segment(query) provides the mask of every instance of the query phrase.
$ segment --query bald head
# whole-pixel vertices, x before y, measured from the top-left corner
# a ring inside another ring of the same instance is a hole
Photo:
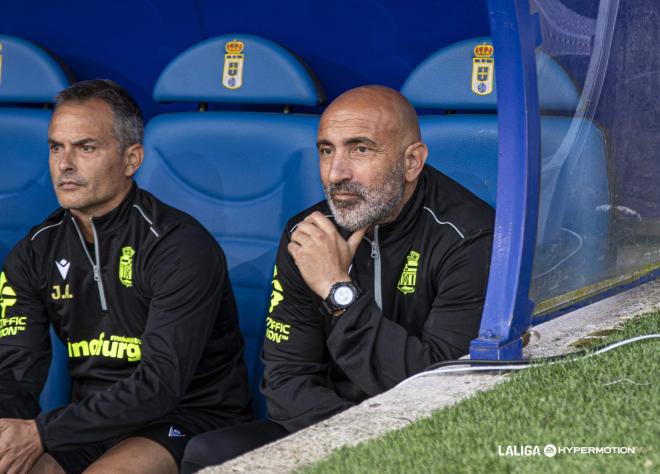
[[[389,129],[389,133],[396,133],[404,145],[421,140],[421,135],[417,115],[415,109],[405,97],[396,90],[381,85],[368,85],[352,89],[338,96],[328,107],[322,116],[321,120],[342,111],[348,111],[352,113],[363,113],[375,112],[385,127]]]
[[[426,146],[421,142],[418,120],[415,110],[407,100],[395,90],[381,86],[365,86],[348,91],[340,96],[327,107],[320,120],[317,139],[321,177],[330,209],[339,225],[353,231],[393,220],[413,193],[428,153]]]

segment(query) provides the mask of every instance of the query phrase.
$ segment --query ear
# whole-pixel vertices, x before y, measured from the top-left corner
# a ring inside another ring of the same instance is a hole
[[[413,143],[407,147],[404,153],[405,169],[405,178],[406,182],[413,182],[417,179],[423,168],[428,154],[428,147],[422,142],[418,141],[418,142]]]
[[[127,148],[124,154],[126,162],[125,173],[125,177],[132,177],[137,171],[141,165],[143,161],[144,155],[144,149],[142,145],[138,144],[134,144]]]

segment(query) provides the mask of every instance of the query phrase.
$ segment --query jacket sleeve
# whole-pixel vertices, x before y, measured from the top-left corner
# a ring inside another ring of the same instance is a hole
[[[328,375],[328,357],[323,317],[312,300],[308,289],[287,249],[290,233],[285,229],[280,242],[273,280],[273,289],[266,329],[266,335],[262,356],[265,368],[261,389],[267,400],[269,418],[291,432],[303,428],[352,406],[351,402],[340,397],[333,388]]]
[[[43,304],[39,297],[38,285],[35,275],[31,250],[28,241],[24,239],[9,254],[0,278],[0,418],[13,418],[32,419],[40,412],[39,395],[45,381],[50,363],[51,355],[49,332],[49,321]]]
[[[437,289],[430,312],[419,337],[409,334],[404,327],[384,317],[370,293],[363,294],[344,314],[340,315],[327,341],[330,353],[335,361],[353,382],[368,394],[372,396],[391,388],[409,376],[422,371],[431,364],[441,361],[455,359],[467,353],[470,341],[478,335],[488,274],[492,241],[492,234],[488,232],[465,238],[445,258],[436,277]]]
[[[233,293],[225,291],[229,285],[224,256],[214,240],[203,229],[182,223],[173,230],[163,232],[152,249],[145,249],[146,259],[139,266],[144,273],[145,283],[153,292],[145,329],[141,337],[141,359],[133,373],[128,377],[113,384],[106,389],[89,396],[62,409],[42,414],[37,418],[37,424],[43,444],[49,451],[69,449],[84,444],[127,434],[139,427],[156,420],[174,409],[187,390],[211,333],[216,317],[234,317]],[[228,303],[227,294],[233,300]]]

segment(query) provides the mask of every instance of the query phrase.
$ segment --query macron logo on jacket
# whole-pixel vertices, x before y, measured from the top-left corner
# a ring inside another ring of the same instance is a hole
[[[66,280],[70,266],[70,262],[65,259],[62,259],[58,261],[55,261],[56,266],[63,280]]]

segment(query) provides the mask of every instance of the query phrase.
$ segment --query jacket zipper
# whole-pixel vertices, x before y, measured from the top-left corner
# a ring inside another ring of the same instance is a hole
[[[371,256],[374,260],[374,297],[378,308],[382,310],[382,299],[381,276],[381,262],[380,255],[378,237],[378,233],[379,227],[377,224],[374,228],[374,238],[371,242]]]
[[[98,236],[93,222],[93,218],[90,217],[90,222],[93,233],[96,262],[94,262],[90,255],[79,227],[74,217],[72,215],[72,220],[76,229],[84,251],[93,269],[93,277],[97,284],[102,312],[103,311],[108,311],[107,304],[100,268],[100,254]]]

